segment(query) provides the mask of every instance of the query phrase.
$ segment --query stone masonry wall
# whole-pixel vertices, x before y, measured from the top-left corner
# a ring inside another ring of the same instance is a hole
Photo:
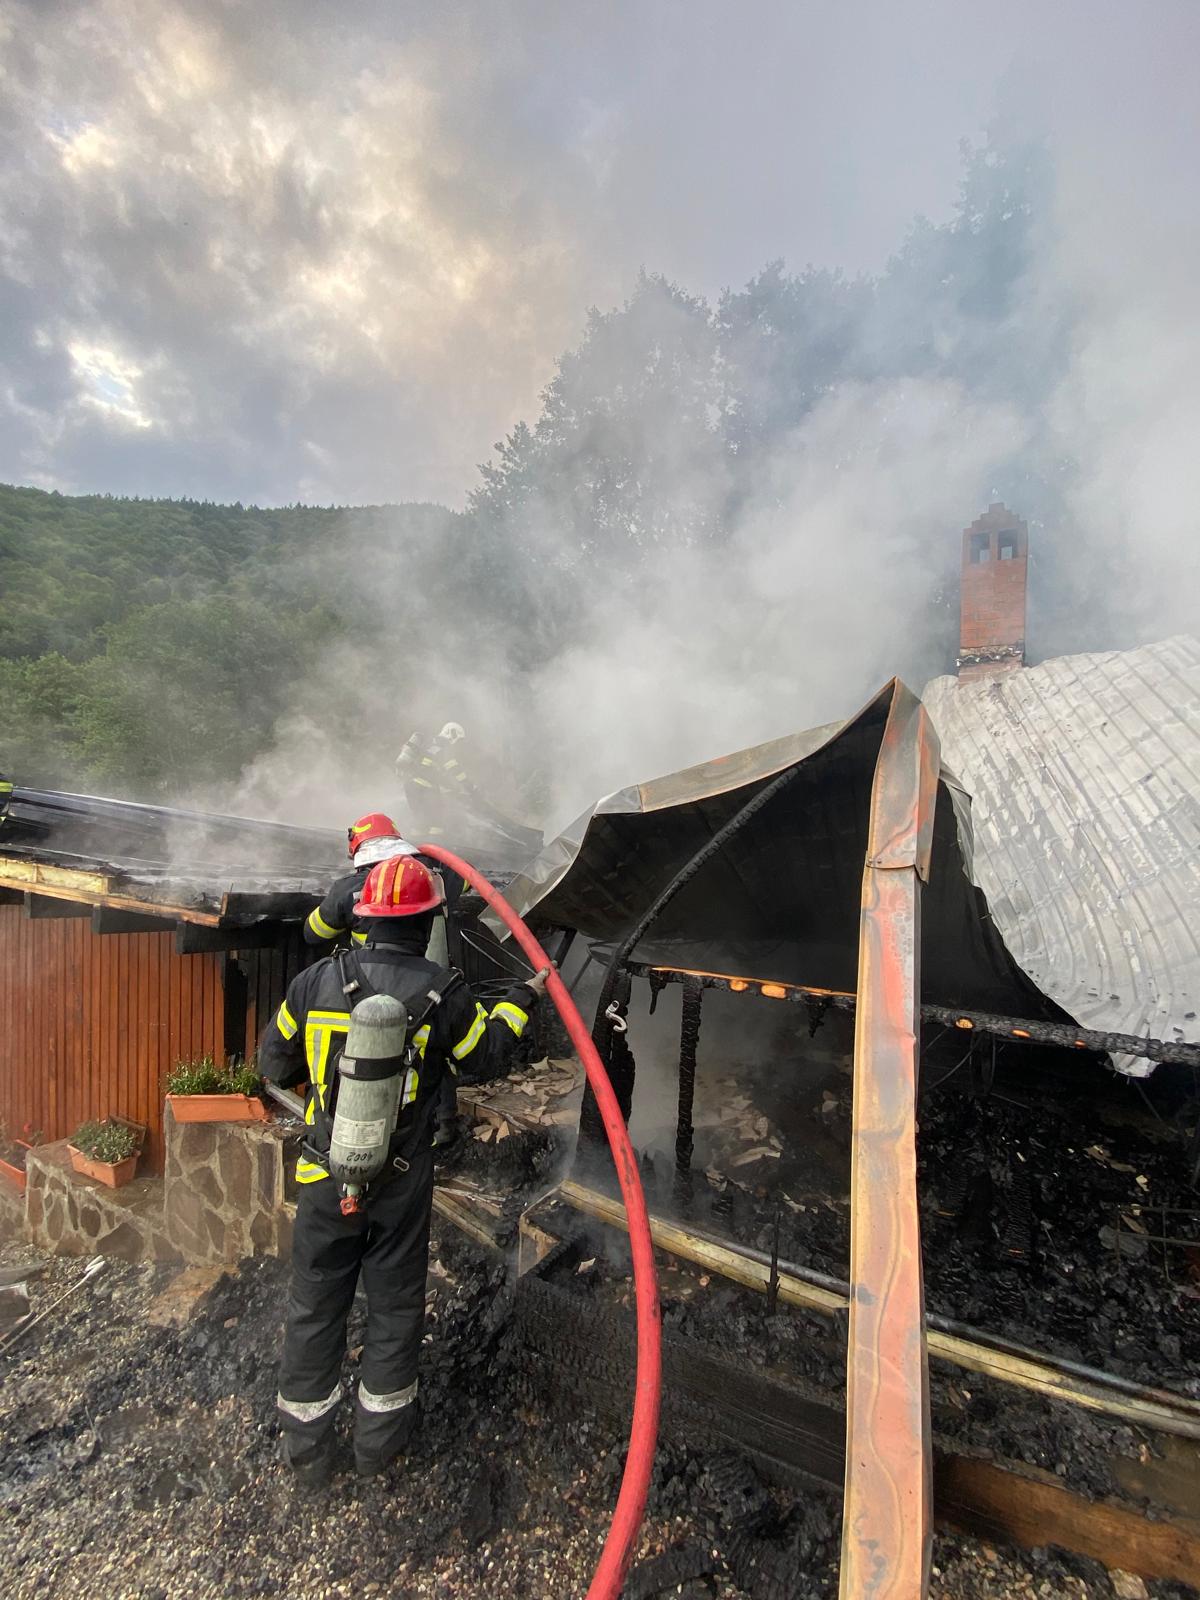
[[[163,1227],[161,1182],[153,1177],[137,1179],[115,1190],[76,1174],[72,1168],[65,1139],[29,1151],[26,1162],[25,1235],[35,1247],[54,1253],[73,1255],[110,1255],[133,1263],[173,1258]]]
[[[114,1190],[73,1172],[65,1140],[29,1152],[24,1203],[24,1231],[30,1243],[49,1252],[74,1255],[109,1254],[128,1261],[174,1260],[202,1266],[226,1266],[252,1255],[290,1255],[294,1207],[290,1177],[300,1136],[276,1122],[175,1124],[168,1107],[164,1120],[166,1167],[164,1178],[142,1177]]]
[[[176,1123],[168,1106],[164,1120],[166,1159],[164,1178],[166,1236],[173,1250],[192,1264],[232,1264],[249,1255],[290,1255],[294,1208],[287,1198],[288,1177],[300,1138],[278,1123]]]

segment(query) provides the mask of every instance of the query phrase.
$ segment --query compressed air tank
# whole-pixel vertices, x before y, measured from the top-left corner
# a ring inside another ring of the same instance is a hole
[[[407,1008],[392,996],[379,994],[366,997],[351,1011],[346,1044],[338,1065],[339,1082],[328,1162],[331,1176],[342,1185],[348,1195],[355,1195],[381,1173],[387,1163],[390,1140],[395,1128],[406,1068]]]

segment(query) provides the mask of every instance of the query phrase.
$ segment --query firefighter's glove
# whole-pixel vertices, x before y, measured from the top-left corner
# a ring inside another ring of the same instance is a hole
[[[526,987],[539,1002],[545,994],[547,981],[552,968],[548,966],[541,969],[530,978],[524,981]]]

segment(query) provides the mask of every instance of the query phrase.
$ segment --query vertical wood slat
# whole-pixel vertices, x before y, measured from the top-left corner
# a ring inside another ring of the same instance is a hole
[[[176,1059],[210,1052],[219,1059],[223,1049],[222,957],[212,954],[177,956],[172,933],[96,935],[85,918],[28,919],[19,905],[0,905],[0,1119],[17,1136],[27,1125],[40,1130],[46,1141],[68,1137],[83,1120],[118,1113],[147,1124],[150,1134],[146,1161],[151,1170],[161,1166],[162,1078]]]

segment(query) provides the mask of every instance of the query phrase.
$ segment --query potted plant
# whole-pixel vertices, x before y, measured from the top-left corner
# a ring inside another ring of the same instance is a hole
[[[112,1188],[120,1187],[134,1177],[146,1130],[121,1118],[111,1117],[105,1120],[84,1122],[67,1143],[74,1171]]]
[[[22,1193],[26,1186],[25,1158],[28,1151],[36,1147],[41,1137],[40,1132],[31,1129],[29,1124],[25,1125],[23,1137],[10,1136],[4,1123],[0,1123],[0,1178]]]
[[[210,1055],[195,1060],[180,1062],[168,1073],[166,1083],[167,1101],[176,1122],[237,1122],[265,1120],[268,1112],[258,1092],[262,1081],[252,1065],[237,1062],[219,1068]]]

